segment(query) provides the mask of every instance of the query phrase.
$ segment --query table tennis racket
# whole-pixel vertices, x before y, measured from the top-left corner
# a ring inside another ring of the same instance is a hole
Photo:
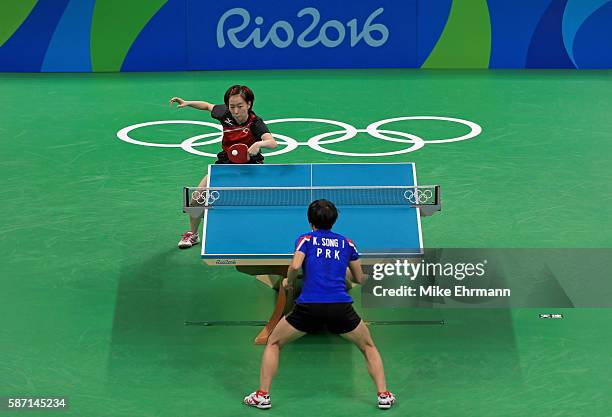
[[[248,162],[250,158],[248,151],[248,146],[244,144],[235,144],[229,147],[227,151],[227,154],[230,161],[235,163],[242,164]]]

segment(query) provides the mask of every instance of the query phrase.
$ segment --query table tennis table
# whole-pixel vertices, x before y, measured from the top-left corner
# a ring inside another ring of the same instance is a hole
[[[299,235],[310,231],[307,215],[307,205],[330,189],[346,187],[346,191],[355,194],[355,188],[368,195],[370,188],[388,187],[405,193],[417,186],[415,163],[331,163],[327,164],[271,164],[209,165],[207,190],[199,195],[205,196],[201,242],[201,259],[209,265],[233,265],[241,272],[255,275],[265,284],[279,288],[279,302],[265,331],[265,338],[259,337],[259,343],[263,343],[282,315],[285,299],[279,281],[271,282],[268,274],[284,275],[294,253],[296,240]],[[339,217],[332,230],[354,240],[364,265],[382,262],[391,258],[418,256],[424,252],[420,206],[403,202],[387,204],[371,203],[366,195],[363,200],[347,204],[328,197],[338,207]],[[267,199],[269,190],[309,193],[296,202],[287,201],[293,194],[280,194]],[[184,200],[186,206],[194,199],[193,189],[185,188]],[[245,201],[228,202],[232,193],[247,197]],[[435,202],[439,210],[439,187],[436,186]],[[248,198],[251,188],[255,195]]]
[[[298,235],[310,231],[306,213],[307,205],[253,205],[214,207],[204,213],[202,237],[201,256],[206,263],[213,265],[289,265],[295,248],[294,244]],[[351,186],[417,186],[416,172],[414,163],[351,163],[343,164],[333,163],[329,164],[257,165],[213,165],[208,168],[209,188],[222,187],[256,188],[267,187],[328,187]],[[423,250],[423,243],[420,210],[407,204],[401,205],[360,204],[344,206],[338,203],[339,219],[332,229],[356,242],[363,263],[387,257],[420,254]]]

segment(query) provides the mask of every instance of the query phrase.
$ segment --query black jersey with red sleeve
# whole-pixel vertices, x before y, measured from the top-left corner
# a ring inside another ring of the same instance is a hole
[[[240,124],[234,119],[226,104],[214,106],[211,112],[211,117],[219,121],[223,128],[222,148],[226,152],[230,146],[240,143],[250,146],[257,141],[261,141],[262,134],[269,133],[269,129],[261,118],[250,110],[248,118],[245,123]]]

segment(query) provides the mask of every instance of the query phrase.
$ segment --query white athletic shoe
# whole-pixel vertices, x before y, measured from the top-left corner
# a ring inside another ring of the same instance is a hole
[[[271,403],[269,394],[259,390],[257,390],[244,398],[243,402],[247,405],[255,407],[261,409],[267,409],[271,408]]]
[[[187,233],[182,234],[182,237],[178,244],[179,249],[184,249],[189,248],[199,243],[200,243],[199,236],[197,233],[189,232],[185,232]]]
[[[383,409],[388,409],[392,407],[392,406],[395,402],[395,396],[391,393],[389,391],[385,391],[385,392],[378,393],[378,408]]]

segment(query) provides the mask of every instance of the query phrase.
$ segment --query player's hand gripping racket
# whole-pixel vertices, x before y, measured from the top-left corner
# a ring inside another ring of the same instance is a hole
[[[235,163],[242,164],[248,162],[250,158],[248,151],[248,146],[244,144],[235,144],[230,146],[227,152],[228,157],[230,161]]]

